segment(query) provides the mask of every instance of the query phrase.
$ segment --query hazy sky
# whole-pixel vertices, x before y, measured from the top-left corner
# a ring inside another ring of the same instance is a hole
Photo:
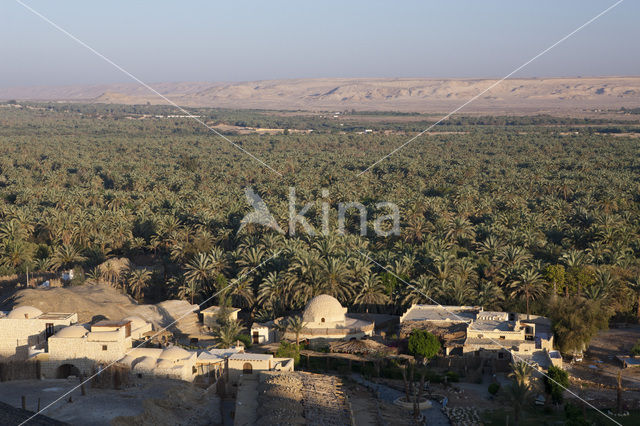
[[[372,0],[314,1],[178,1],[143,0],[75,1],[23,0],[29,5],[146,82],[177,81],[236,81],[285,78],[336,77],[500,77],[506,74],[612,4],[616,0],[519,0],[379,1]],[[55,85],[130,82],[126,76],[12,0],[1,0],[0,5],[0,87],[31,85]],[[622,4],[522,71],[516,76],[640,75],[640,0],[626,0]]]

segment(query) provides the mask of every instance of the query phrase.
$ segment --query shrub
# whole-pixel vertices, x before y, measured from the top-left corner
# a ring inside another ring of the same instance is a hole
[[[299,349],[295,343],[291,343],[284,341],[282,341],[279,348],[276,353],[276,357],[289,358],[294,358],[294,365],[298,367],[300,360],[300,353]]]
[[[448,371],[445,373],[445,377],[446,377],[448,382],[459,382],[459,378],[460,378],[459,374],[453,371]]]
[[[488,390],[491,395],[496,395],[498,392],[500,388],[500,384],[496,383],[492,383],[488,386]]]
[[[547,376],[544,377],[545,391],[546,393],[551,395],[553,403],[558,405],[563,403],[563,395],[564,389],[568,387],[569,385],[568,373],[560,368],[553,366],[549,367]]]
[[[436,336],[426,330],[414,329],[411,333],[408,340],[408,348],[410,353],[415,356],[430,359],[437,355],[441,347],[440,342]]]
[[[81,266],[77,266],[73,268],[73,272],[74,278],[70,281],[69,285],[71,286],[75,286],[82,285],[85,281],[85,275],[84,270]]]
[[[588,426],[589,424],[585,419],[583,412],[579,407],[568,402],[565,406],[565,411],[566,421],[565,425],[570,426]]]
[[[245,347],[245,348],[249,348],[252,345],[251,338],[248,334],[238,334],[236,337],[236,339],[243,343]]]
[[[630,353],[631,353],[632,356],[640,356],[640,340],[638,340],[632,348]]]

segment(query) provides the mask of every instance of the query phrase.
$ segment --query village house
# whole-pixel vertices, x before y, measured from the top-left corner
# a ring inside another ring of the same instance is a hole
[[[196,376],[218,377],[227,372],[225,380],[236,384],[239,377],[257,371],[293,371],[293,358],[275,358],[271,355],[255,354],[245,354],[242,347],[193,351],[174,346],[166,348],[146,347],[137,347],[138,342],[148,341],[152,330],[152,325],[139,317],[131,316],[118,321],[102,320],[90,325],[79,325],[77,313],[45,313],[33,307],[22,306],[0,316],[0,356],[13,359],[40,361],[42,378],[65,378],[71,376],[88,376],[110,364],[116,363],[127,365],[136,376],[158,376],[189,381],[193,381]],[[230,315],[237,315],[237,311],[231,311]]]
[[[202,319],[202,323],[206,326],[212,329],[219,325],[220,316],[224,314],[226,321],[236,321],[238,318],[238,313],[240,309],[232,307],[211,306],[201,311],[200,312]]]
[[[196,366],[197,354],[195,351],[189,351],[179,347],[175,346],[167,349],[137,347],[129,350],[125,357],[119,360],[120,363],[126,365],[131,368],[131,372],[139,377],[150,377],[148,376],[172,378],[191,382],[197,376],[197,370]]]
[[[243,375],[251,375],[261,371],[280,371],[282,372],[294,370],[294,360],[291,358],[277,358],[270,354],[266,354],[244,353],[240,352],[229,356],[227,360],[229,375],[229,381],[234,384],[237,384]]]
[[[26,360],[31,354],[44,350],[44,346],[48,338],[63,328],[78,322],[77,313],[62,313],[50,312],[44,313],[38,309],[30,306],[20,306],[7,313],[0,313],[0,358],[8,358],[20,360]]]
[[[457,350],[461,355],[488,358],[511,360],[515,358],[529,360],[543,366],[553,365],[562,366],[562,360],[558,352],[553,349],[553,337],[550,320],[544,317],[532,315],[527,319],[527,315],[515,313],[484,311],[482,307],[461,306],[420,305],[414,304],[400,318],[401,328],[406,331],[416,328],[443,330],[442,335],[455,328],[464,330],[463,338],[445,340],[444,350],[446,355],[453,354]]]

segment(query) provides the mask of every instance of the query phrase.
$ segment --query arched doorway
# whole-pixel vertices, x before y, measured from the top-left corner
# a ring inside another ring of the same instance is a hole
[[[80,377],[81,374],[79,369],[75,366],[71,364],[62,364],[57,368],[56,373],[56,377],[59,378],[66,378],[70,376],[73,376]]]
[[[243,374],[252,374],[252,364],[248,362],[245,362],[243,366]]]

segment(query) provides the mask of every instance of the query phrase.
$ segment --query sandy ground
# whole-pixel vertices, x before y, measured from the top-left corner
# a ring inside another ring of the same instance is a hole
[[[139,416],[143,414],[152,400],[162,401],[167,394],[174,394],[178,392],[183,395],[201,395],[204,391],[188,383],[166,379],[146,379],[137,381],[137,385],[123,390],[101,389],[86,387],[86,395],[82,397],[80,389],[75,390],[43,412],[49,417],[75,425],[110,425],[113,419],[119,416]],[[39,398],[41,410],[80,383],[76,380],[57,379],[55,380],[31,380],[4,382],[0,383],[0,400],[16,407],[21,407],[21,396],[26,396],[26,408],[33,411],[37,410]],[[146,424],[131,421],[126,419],[120,419],[119,424]],[[164,417],[169,421],[154,424],[170,424],[171,417]],[[175,412],[179,414],[179,404],[175,404]],[[219,421],[219,406],[217,412],[218,417],[212,419]],[[72,402],[67,402],[71,396]],[[210,418],[205,424],[210,422]]]
[[[631,325],[624,328],[615,328],[602,331],[594,338],[585,354],[583,361],[578,363],[565,363],[565,367],[576,381],[576,385],[585,387],[594,386],[612,388],[616,386],[618,373],[622,371],[622,384],[626,391],[636,390],[640,392],[640,368],[631,368],[621,369],[621,365],[615,357],[619,355],[628,355],[632,346],[640,339],[640,325]]]

